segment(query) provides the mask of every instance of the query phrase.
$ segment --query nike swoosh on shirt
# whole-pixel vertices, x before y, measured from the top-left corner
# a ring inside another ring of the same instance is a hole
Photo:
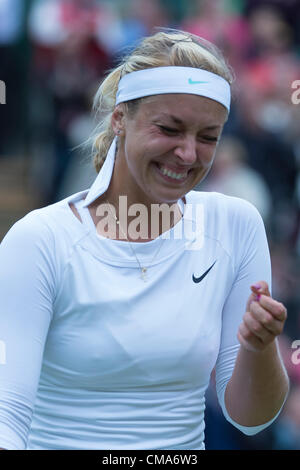
[[[193,274],[192,278],[195,283],[200,283],[198,282],[202,281],[212,268],[216,262],[217,260],[210,266],[210,268],[206,269],[208,270],[204,272],[200,277],[196,278],[194,274]]]
[[[205,83],[210,83],[207,81],[194,81],[190,78],[189,77],[188,83],[192,85],[196,84]]]

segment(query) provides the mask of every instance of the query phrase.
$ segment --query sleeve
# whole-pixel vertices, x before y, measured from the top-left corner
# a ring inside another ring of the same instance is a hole
[[[35,398],[38,385],[45,342],[52,315],[52,307],[56,290],[55,285],[54,238],[50,230],[33,211],[13,225],[0,244],[0,360],[0,447],[9,450],[21,450],[25,449],[31,422]]]
[[[231,377],[240,345],[237,336],[238,329],[245,311],[246,303],[251,292],[250,285],[256,283],[260,280],[265,280],[268,284],[271,293],[271,265],[269,249],[264,225],[261,216],[255,207],[243,200],[243,206],[239,216],[235,215],[229,226],[236,229],[232,246],[235,252],[233,258],[235,277],[232,287],[224,305],[222,316],[222,327],[220,347],[215,369],[216,375],[216,390],[219,403],[225,417],[229,422],[246,435],[253,435],[261,431],[270,425],[277,417],[281,411],[282,407],[273,419],[268,422],[258,426],[253,426],[249,427],[240,425],[231,419],[226,409],[224,398],[227,384]]]

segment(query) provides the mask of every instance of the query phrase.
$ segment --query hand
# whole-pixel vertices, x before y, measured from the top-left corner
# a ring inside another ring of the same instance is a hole
[[[262,352],[283,330],[287,315],[287,310],[283,304],[273,299],[270,294],[268,285],[265,281],[261,281],[251,287],[252,293],[247,301],[246,312],[243,317],[243,321],[239,327],[237,336],[240,343],[245,349],[254,352]]]

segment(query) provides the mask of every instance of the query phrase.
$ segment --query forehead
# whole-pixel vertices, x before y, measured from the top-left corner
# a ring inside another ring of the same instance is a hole
[[[222,126],[227,119],[228,114],[226,108],[218,102],[209,98],[191,94],[179,93],[156,95],[143,98],[138,109],[139,119],[142,115],[146,119],[152,120],[158,118],[167,119],[176,123],[187,123],[191,122],[196,123],[207,124],[207,126]]]

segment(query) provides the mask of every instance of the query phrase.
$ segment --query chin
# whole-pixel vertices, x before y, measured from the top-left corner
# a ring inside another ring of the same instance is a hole
[[[186,193],[190,191],[189,189],[186,191],[174,191],[172,192],[168,191],[154,194],[155,202],[162,204],[163,203],[171,204],[176,203],[177,203],[177,201],[183,197]]]

